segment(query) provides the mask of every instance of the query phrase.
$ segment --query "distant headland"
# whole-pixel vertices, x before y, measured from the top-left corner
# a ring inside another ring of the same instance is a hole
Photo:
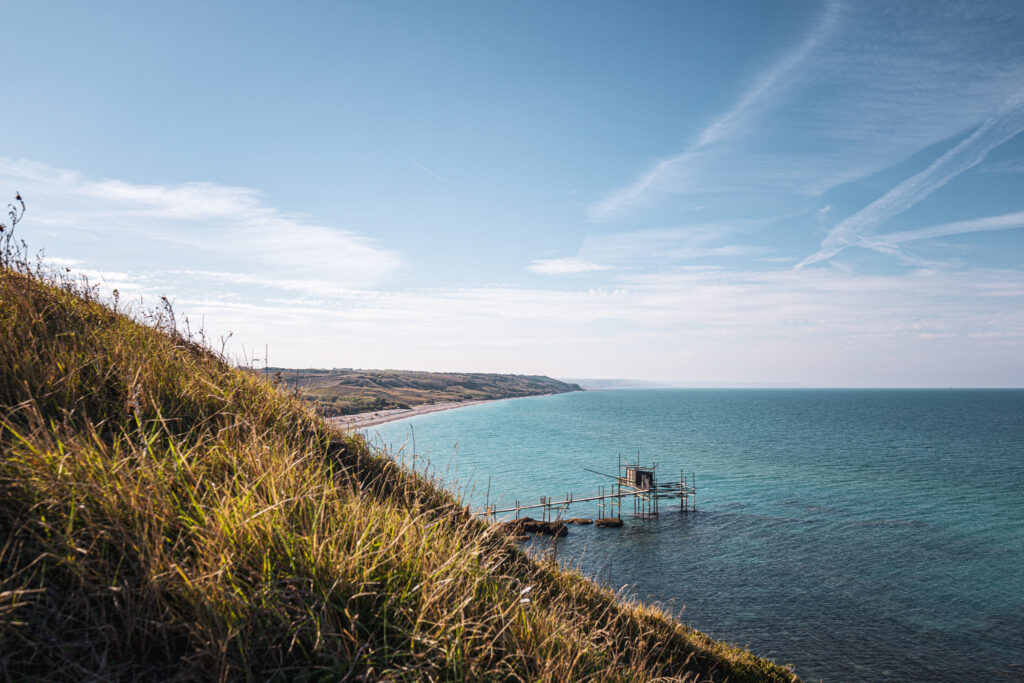
[[[262,372],[296,392],[304,399],[314,403],[323,417],[334,418],[360,415],[362,420],[346,420],[358,426],[370,426],[362,423],[369,421],[375,424],[391,419],[489,400],[581,391],[580,385],[537,375],[436,372],[383,369],[359,369],[345,368],[323,369],[302,369],[271,367]],[[382,413],[384,418],[373,421],[374,417]]]

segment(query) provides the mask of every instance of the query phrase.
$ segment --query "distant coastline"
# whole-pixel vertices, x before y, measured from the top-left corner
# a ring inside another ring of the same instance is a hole
[[[361,427],[411,416],[489,400],[580,391],[582,387],[539,375],[437,372],[382,369],[355,369],[349,368],[311,369],[267,368],[266,374],[315,405],[321,415],[339,425]]]
[[[361,429],[421,415],[502,400],[510,400],[507,398],[493,399],[427,404],[418,405],[407,408],[388,409],[329,418],[325,418],[328,423],[343,429]]]

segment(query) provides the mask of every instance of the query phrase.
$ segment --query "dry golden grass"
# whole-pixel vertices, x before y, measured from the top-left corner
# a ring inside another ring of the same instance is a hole
[[[403,680],[795,680],[789,670],[709,639],[650,607],[624,600],[581,576],[532,558],[467,514],[458,501],[427,478],[375,454],[357,437],[335,433],[299,399],[231,366],[179,329],[169,305],[141,322],[99,301],[90,287],[30,267],[8,241],[0,272],[0,679]]]

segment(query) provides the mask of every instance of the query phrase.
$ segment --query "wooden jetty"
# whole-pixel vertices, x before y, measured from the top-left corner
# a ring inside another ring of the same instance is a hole
[[[596,492],[579,496],[567,492],[562,500],[541,495],[538,503],[525,504],[517,499],[512,507],[498,509],[488,501],[482,511],[474,513],[493,520],[496,515],[513,513],[516,520],[525,510],[541,510],[543,523],[561,521],[566,511],[574,504],[597,502],[597,522],[600,527],[602,520],[619,520],[619,524],[604,524],[608,526],[621,526],[623,499],[633,499],[633,517],[644,519],[653,519],[659,516],[659,501],[679,499],[679,513],[695,511],[695,474],[686,475],[681,469],[678,481],[661,482],[657,481],[657,463],[650,465],[640,465],[639,452],[635,463],[624,462],[620,453],[617,476],[583,468],[589,472],[612,479],[613,483],[599,486]]]

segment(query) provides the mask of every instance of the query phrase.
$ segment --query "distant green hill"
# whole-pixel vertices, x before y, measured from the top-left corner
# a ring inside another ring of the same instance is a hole
[[[447,373],[393,370],[354,370],[292,369],[271,367],[264,371],[266,375],[286,384],[290,388],[297,388],[304,399],[315,402],[321,414],[330,417],[393,408],[403,408],[430,403],[495,399],[580,391],[580,386],[543,376],[475,373]]]
[[[148,325],[103,304],[87,286],[41,274],[8,248],[0,259],[0,678],[7,680],[301,680],[508,680],[512,681],[793,680],[788,670],[692,630],[655,608],[628,601],[549,560],[533,559],[492,528],[470,516],[457,500],[424,475],[400,467],[355,436],[334,431],[303,402],[253,373],[237,370],[178,329],[169,305],[144,317]]]

